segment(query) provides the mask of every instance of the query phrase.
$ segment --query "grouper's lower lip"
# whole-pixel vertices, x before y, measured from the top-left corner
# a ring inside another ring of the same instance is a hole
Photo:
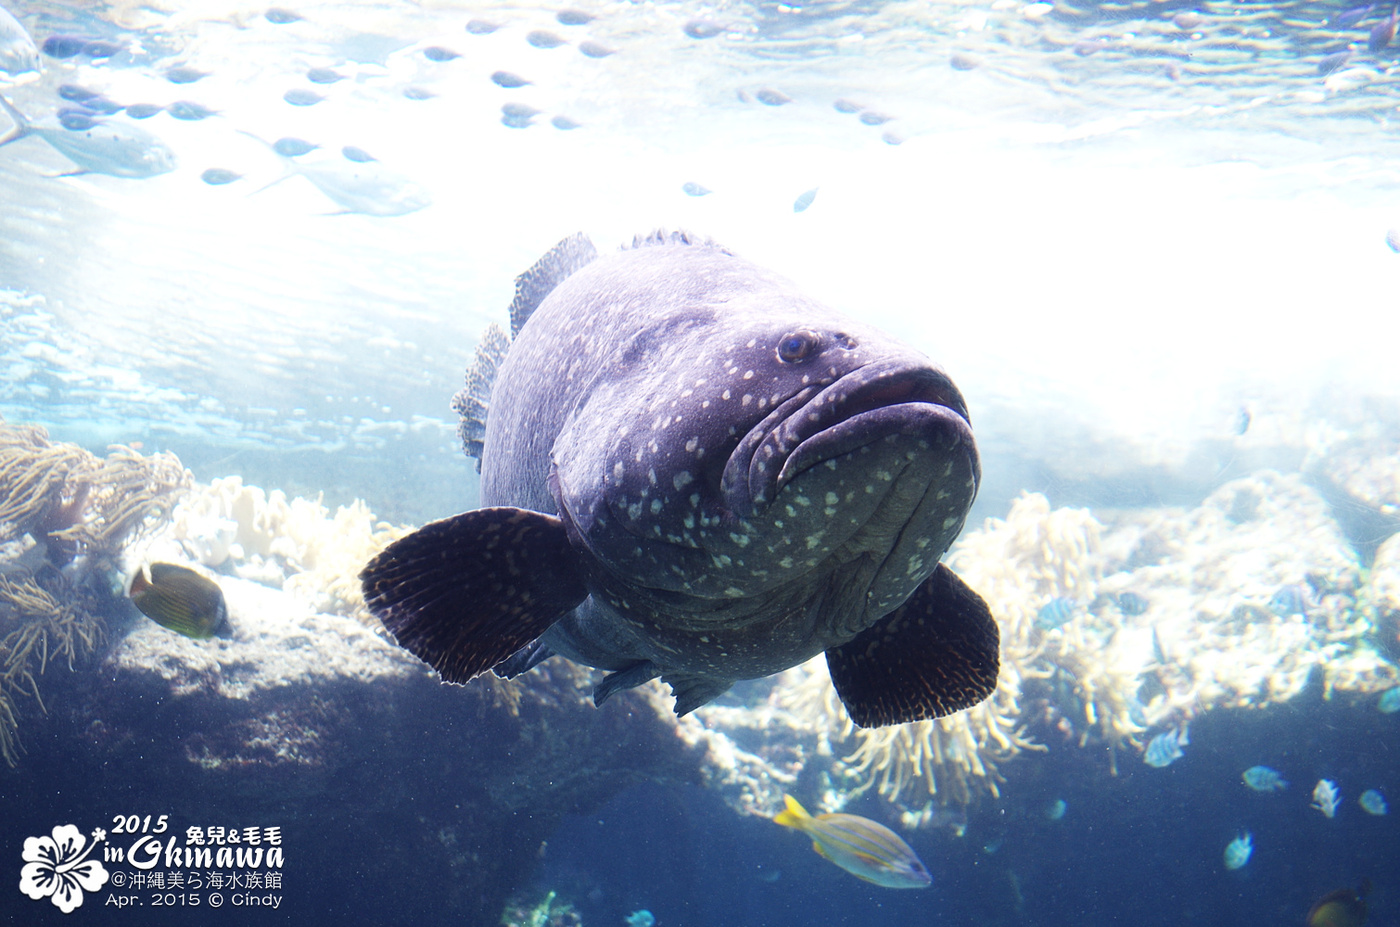
[[[819,390],[805,390],[781,405],[745,437],[727,463],[722,484],[729,510],[744,516],[761,514],[788,483],[803,471],[894,434],[926,437],[932,442],[973,444],[963,397],[946,375],[933,368],[868,365]]]

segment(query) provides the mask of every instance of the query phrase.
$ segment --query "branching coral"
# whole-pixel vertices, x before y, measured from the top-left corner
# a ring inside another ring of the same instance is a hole
[[[945,803],[967,805],[979,789],[999,795],[999,764],[1026,749],[1042,749],[1028,739],[1018,725],[1013,699],[1000,689],[989,699],[971,709],[944,718],[878,728],[855,728],[835,692],[821,657],[792,672],[789,683],[779,690],[779,701],[814,728],[840,744],[855,742],[854,750],[841,761],[840,771],[859,784],[845,793],[848,800],[872,788],[890,801],[917,803],[935,794]]]
[[[0,540],[9,540],[28,533],[45,536],[55,527],[71,527],[78,519],[88,491],[88,477],[98,469],[99,461],[86,450],[71,444],[50,444],[45,429],[39,426],[11,424],[0,419]]]
[[[376,520],[368,505],[359,499],[331,513],[318,499],[288,498],[280,489],[267,492],[232,475],[198,488],[177,509],[170,534],[188,554],[208,566],[226,568],[242,578],[282,587],[306,599],[316,609],[350,616],[374,627],[379,624],[365,608],[357,575],[364,564],[387,545],[412,530]]]
[[[89,550],[115,552],[124,544],[164,523],[181,495],[191,487],[192,477],[173,454],[167,453],[145,456],[128,447],[116,445],[92,474],[84,477],[88,488],[81,518],[76,524],[52,533],[51,537],[76,544]]]
[[[10,540],[26,534],[46,546],[50,561],[60,564],[68,562],[78,552],[113,555],[123,544],[161,522],[192,480],[173,455],[161,454],[146,457],[129,448],[117,445],[105,460],[75,445],[49,442],[46,430],[39,426],[10,424],[0,420],[0,540]]]
[[[0,671],[0,754],[12,766],[16,761],[17,696],[32,696],[42,708],[37,681],[53,659],[63,659],[69,667],[95,650],[104,635],[96,597],[87,590],[87,583],[106,584],[105,566],[112,563],[126,543],[156,527],[191,481],[189,475],[172,455],[145,457],[126,447],[115,447],[104,460],[75,445],[50,442],[43,427],[0,422],[0,543]]]
[[[18,747],[15,732],[19,724],[14,700],[21,696],[32,697],[43,708],[36,677],[46,671],[50,660],[63,659],[71,671],[74,661],[93,653],[104,635],[103,621],[95,615],[90,598],[71,586],[57,570],[47,569],[41,579],[33,576],[15,579],[0,575],[0,755],[10,767],[16,765]]]

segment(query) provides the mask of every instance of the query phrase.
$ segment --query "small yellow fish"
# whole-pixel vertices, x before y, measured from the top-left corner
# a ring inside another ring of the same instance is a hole
[[[866,881],[888,888],[925,888],[931,884],[931,876],[910,847],[892,831],[875,821],[856,815],[836,813],[826,813],[813,817],[791,796],[785,795],[786,808],[773,818],[775,823],[802,831],[813,839],[813,848],[818,854],[850,873]]]
[[[220,587],[212,580],[190,568],[162,562],[157,562],[141,568],[131,582],[129,597],[142,613],[164,627],[191,638],[202,639],[217,635],[225,636],[229,630],[226,604]]]

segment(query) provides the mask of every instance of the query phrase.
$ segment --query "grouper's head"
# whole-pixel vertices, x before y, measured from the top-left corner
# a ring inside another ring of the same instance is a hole
[[[737,600],[795,600],[794,590],[841,588],[842,636],[852,635],[901,604],[933,570],[961,529],[976,492],[981,470],[963,398],[948,376],[917,351],[797,294],[785,281],[765,275],[652,322],[616,354],[616,375],[607,376],[556,442],[554,490],[566,525],[613,578],[687,611],[704,611],[704,600],[732,612]]]

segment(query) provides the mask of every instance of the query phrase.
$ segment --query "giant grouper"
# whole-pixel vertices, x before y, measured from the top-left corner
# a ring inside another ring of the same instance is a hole
[[[964,399],[946,373],[917,351],[800,293],[791,282],[692,235],[655,233],[603,257],[583,234],[566,239],[517,280],[509,338],[498,326],[487,333],[455,403],[466,452],[479,460],[482,508],[437,521],[390,545],[361,572],[367,604],[399,642],[450,682],[463,683],[488,670],[512,678],[555,654],[609,672],[594,690],[595,702],[658,677],[672,687],[680,716],[706,704],[739,680],[771,675],[825,652],[832,682],[855,723],[868,727],[937,717],[970,707],[994,691],[998,670],[998,628],[982,598],[939,561],[962,528],[978,487],[980,465]]]

